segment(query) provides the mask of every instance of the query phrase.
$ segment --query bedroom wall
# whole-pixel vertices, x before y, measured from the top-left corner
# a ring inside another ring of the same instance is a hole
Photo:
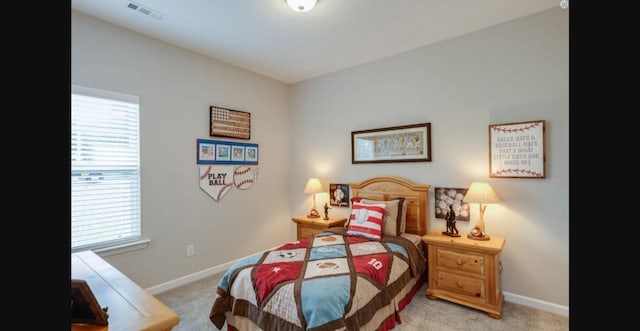
[[[105,257],[108,261],[140,285],[157,292],[223,269],[232,261],[295,238],[295,227],[290,218],[307,213],[312,198],[302,192],[308,177],[319,176],[324,184],[357,182],[373,176],[392,175],[433,186],[429,192],[430,228],[444,228],[444,220],[435,219],[433,209],[433,187],[467,187],[473,180],[489,181],[504,202],[489,207],[485,215],[488,234],[506,237],[503,259],[502,285],[507,300],[568,314],[569,289],[568,72],[568,11],[556,8],[416,50],[288,86],[248,71],[175,47],[72,10],[71,83],[141,96],[142,193],[143,235],[153,240],[146,249]],[[208,106],[215,105],[252,112],[252,142],[260,145],[260,179],[249,191],[231,191],[217,203],[198,187],[198,168],[195,162],[195,140],[208,137]],[[488,124],[545,119],[547,179],[488,179]],[[432,163],[351,164],[350,131],[416,123],[432,122]],[[468,232],[478,216],[474,212],[470,224],[456,223],[462,233]],[[196,255],[186,258],[186,244],[195,244]],[[348,208],[332,208],[330,214],[347,216]],[[318,207],[327,202],[327,194],[318,194]]]
[[[504,202],[489,206],[485,214],[486,230],[489,234],[507,238],[502,257],[502,284],[506,300],[525,304],[568,315],[569,295],[569,140],[569,49],[568,12],[559,7],[418,49],[292,85],[290,93],[291,135],[297,142],[290,145],[290,176],[291,214],[298,215],[307,213],[311,200],[302,191],[308,177],[320,177],[324,184],[358,182],[370,177],[387,175],[403,177],[417,183],[429,184],[429,225],[431,229],[445,228],[445,220],[434,218],[434,187],[468,187],[472,181],[488,181]],[[532,120],[546,120],[546,179],[494,179],[488,177],[488,125]],[[419,163],[351,164],[350,131],[411,124],[430,121],[432,128],[432,162]],[[470,223],[457,221],[457,227],[465,236],[478,218],[477,205],[473,205]],[[347,216],[349,208],[332,208],[329,214]],[[328,194],[320,194],[317,201],[319,207],[328,200]]]
[[[152,242],[144,249],[106,257],[108,261],[144,288],[177,279],[254,253],[290,240],[289,183],[289,140],[288,86],[257,74],[167,44],[131,31],[107,23],[72,10],[71,35],[71,83],[140,96],[142,234]],[[250,189],[242,191],[233,188],[217,203],[199,187],[199,171],[196,162],[196,138],[209,138],[209,109],[211,105],[251,112],[251,140],[234,140],[259,144],[259,166],[262,175]],[[186,257],[187,244],[195,244],[195,255]]]

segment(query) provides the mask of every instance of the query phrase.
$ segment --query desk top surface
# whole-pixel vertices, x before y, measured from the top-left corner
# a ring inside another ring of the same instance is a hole
[[[131,280],[92,251],[85,251],[72,254],[71,259],[71,279],[81,279],[86,281],[101,307],[108,307],[108,326],[93,326],[76,324],[72,324],[72,331],[98,331],[113,331],[146,330],[150,331],[163,330],[169,330],[179,322],[178,315],[152,295]]]

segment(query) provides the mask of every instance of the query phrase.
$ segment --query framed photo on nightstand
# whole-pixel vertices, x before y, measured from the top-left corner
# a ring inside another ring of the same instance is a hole
[[[470,221],[470,216],[469,203],[467,203],[462,201],[469,188],[451,188],[435,187],[435,217],[444,220],[450,205],[452,207],[455,214],[456,215],[455,220],[466,221]]]
[[[344,207],[350,207],[349,198],[349,184],[330,184],[330,189],[329,193],[330,203],[331,206]]]

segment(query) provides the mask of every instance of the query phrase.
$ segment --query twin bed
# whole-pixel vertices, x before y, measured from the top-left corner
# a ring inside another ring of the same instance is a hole
[[[227,270],[218,285],[209,318],[218,329],[222,329],[226,322],[228,330],[278,330],[291,331],[360,330],[383,331],[392,329],[401,322],[400,313],[426,280],[426,260],[421,238],[427,231],[427,195],[430,185],[417,185],[399,177],[373,177],[360,183],[350,183],[352,195],[352,215],[346,227],[332,228],[311,238],[284,244],[274,249],[258,253],[238,261]],[[363,208],[366,219],[375,213],[375,206],[398,206],[390,216],[391,207],[384,214],[385,229],[378,239],[370,236],[365,227],[355,227],[364,224],[357,208]]]

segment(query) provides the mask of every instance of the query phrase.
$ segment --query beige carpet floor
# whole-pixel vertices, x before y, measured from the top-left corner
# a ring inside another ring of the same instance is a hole
[[[396,326],[393,331],[435,331],[464,330],[474,331],[487,330],[503,330],[507,331],[522,330],[558,331],[569,330],[569,318],[517,304],[505,301],[503,308],[502,318],[498,320],[489,317],[483,312],[460,305],[442,300],[431,300],[425,297],[426,283],[416,294],[412,301],[401,313],[402,324]],[[156,297],[179,315],[181,321],[172,331],[196,331],[217,330],[208,317],[214,299],[216,287],[222,274],[217,274],[200,280],[156,295]],[[226,331],[226,326],[222,329]]]

